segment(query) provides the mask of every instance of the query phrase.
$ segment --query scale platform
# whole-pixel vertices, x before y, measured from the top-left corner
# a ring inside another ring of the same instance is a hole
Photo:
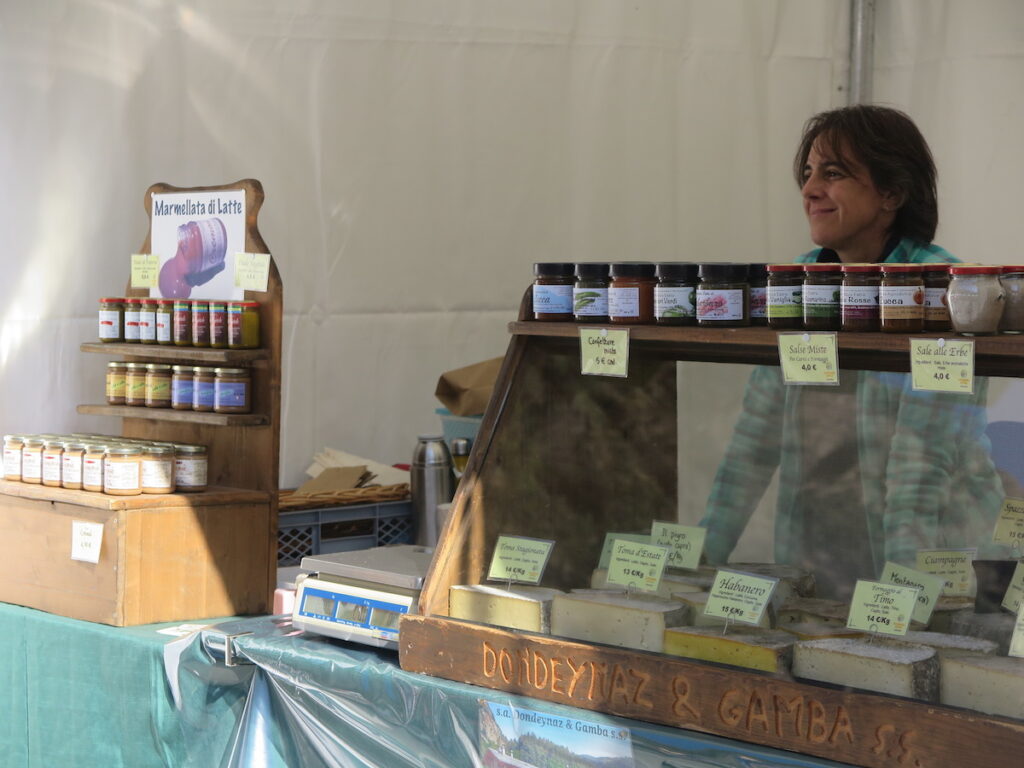
[[[303,557],[301,568],[311,574],[297,581],[292,623],[299,628],[343,640],[381,647],[397,649],[399,619],[402,614],[415,612],[417,599],[433,555],[433,548],[412,545],[396,545],[361,550]]]

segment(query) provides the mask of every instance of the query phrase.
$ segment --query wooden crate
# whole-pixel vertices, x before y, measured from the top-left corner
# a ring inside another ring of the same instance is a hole
[[[0,600],[78,619],[119,626],[268,612],[268,583],[274,563],[264,555],[272,550],[269,494],[259,491],[211,488],[205,493],[122,497],[0,480],[0,533],[6,545],[6,556],[0,560]],[[98,564],[70,559],[73,520],[100,523],[105,527]]]

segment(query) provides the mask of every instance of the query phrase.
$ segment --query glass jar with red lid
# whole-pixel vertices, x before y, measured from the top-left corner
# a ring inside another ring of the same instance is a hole
[[[950,330],[951,324],[946,297],[950,278],[949,273],[950,263],[938,262],[940,263],[925,263],[921,265],[922,269],[925,297],[924,308],[924,330],[928,332],[938,332]]]
[[[921,264],[897,263],[882,263],[882,277],[879,294],[881,325],[882,332],[909,333],[924,331],[924,285]]]
[[[1003,310],[999,327],[1000,332],[1011,334],[1024,333],[1024,265],[1003,265],[1000,277],[1000,282],[1005,294]]]
[[[804,265],[797,263],[767,265],[767,319],[769,327],[780,330],[802,329],[803,325],[803,314],[802,303],[804,272]]]
[[[860,264],[842,264],[842,281],[840,299],[841,331],[869,332],[880,331],[879,295],[881,276],[881,265],[868,263]]]
[[[804,265],[803,306],[803,327],[808,330],[820,330],[825,331],[840,330],[840,296],[842,280],[841,264],[835,263],[808,263]]]
[[[955,264],[950,267],[950,283],[947,294],[947,298],[953,329],[963,335],[989,335],[997,333],[1002,318],[1005,296],[1004,290],[999,279],[1002,272],[1001,266],[988,266]]]

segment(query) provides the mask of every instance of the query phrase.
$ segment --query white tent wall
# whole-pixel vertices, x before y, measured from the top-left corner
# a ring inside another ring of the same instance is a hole
[[[809,247],[789,164],[800,126],[812,112],[845,103],[849,28],[846,0],[634,0],[516,0],[310,0],[82,1],[14,0],[0,4],[0,83],[3,273],[0,283],[0,428],[4,431],[117,431],[110,419],[77,415],[75,403],[100,401],[105,358],[78,353],[79,342],[94,338],[96,298],[123,290],[130,255],[146,233],[142,192],[156,180],[189,187],[258,177],[267,192],[259,226],[281,269],[285,292],[282,486],[296,485],[313,451],[328,444],[383,461],[408,461],[416,433],[438,429],[433,390],[439,372],[504,353],[506,326],[530,280],[533,261],[618,259],[787,260]],[[934,144],[943,182],[942,242],[960,253],[985,245],[975,260],[1011,260],[1012,171],[1019,163],[1021,45],[1021,5],[1010,1],[935,2],[878,2],[876,98],[909,109]]]

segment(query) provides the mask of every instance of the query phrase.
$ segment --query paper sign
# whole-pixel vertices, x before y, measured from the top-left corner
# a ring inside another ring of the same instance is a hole
[[[628,329],[616,329],[580,328],[581,373],[587,375],[599,375],[621,377],[628,377],[629,335]]]
[[[926,624],[929,620],[945,583],[944,577],[928,574],[891,562],[887,562],[883,570],[880,582],[916,588],[919,590],[912,617],[914,621]]]
[[[993,535],[993,542],[999,544],[1005,544],[1018,549],[1024,548],[1024,499],[1006,498],[1000,511]]]
[[[487,578],[493,580],[537,584],[541,579],[555,541],[502,535],[498,537]]]
[[[780,362],[785,385],[811,385],[815,384],[838,385],[838,366],[836,334],[832,332],[779,333],[777,338],[780,358]]]
[[[1018,611],[1008,652],[1009,656],[1024,657],[1024,604]]]
[[[857,580],[850,608],[847,627],[867,632],[900,636],[906,634],[917,603],[918,589],[873,581]]]
[[[71,559],[85,562],[98,563],[101,551],[104,524],[84,521],[72,521]]]
[[[651,543],[651,537],[647,534],[621,533],[610,532],[606,534],[602,551],[599,561],[598,568],[607,569],[611,558],[612,549],[616,539],[621,539],[627,541],[645,543]]]
[[[652,523],[651,542],[655,544],[668,547],[670,551],[669,559],[667,565],[671,567],[693,570],[698,568],[707,529],[697,526],[689,526],[656,521]]]
[[[1024,562],[1018,562],[1001,605],[1008,610],[1016,614],[1024,602]]]
[[[653,592],[657,591],[670,552],[668,548],[647,543],[635,542],[616,538],[613,544],[611,557],[608,568],[607,582],[642,591]]]
[[[158,634],[165,634],[177,637],[182,637],[193,633],[211,625],[201,624],[194,624],[187,623],[156,630]]]
[[[236,253],[234,260],[234,283],[236,287],[246,290],[262,292],[266,292],[269,278],[270,255],[258,253]]]
[[[705,606],[705,615],[720,617],[727,620],[757,625],[761,620],[766,607],[778,582],[777,578],[765,577],[721,568],[717,573]]]
[[[912,385],[914,390],[918,390],[972,394],[974,390],[974,340],[950,340],[940,339],[910,339]]]
[[[977,548],[943,550],[935,549],[919,550],[916,559],[916,570],[943,577],[945,581],[942,596],[972,596],[976,590],[972,562],[977,556]]]
[[[132,288],[151,288],[156,287],[159,273],[159,258],[157,254],[131,254],[131,275],[130,284]]]

